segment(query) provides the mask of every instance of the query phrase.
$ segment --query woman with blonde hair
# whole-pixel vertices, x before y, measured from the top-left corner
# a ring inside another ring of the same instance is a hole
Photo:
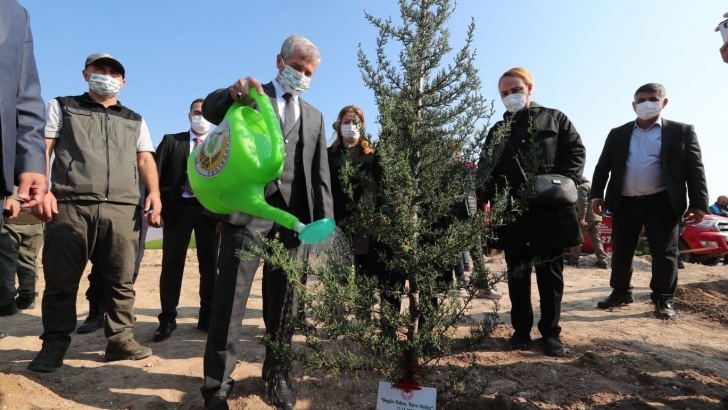
[[[551,356],[562,356],[566,353],[559,336],[562,329],[559,324],[564,285],[563,276],[563,249],[582,244],[583,240],[575,206],[547,207],[531,201],[526,208],[514,213],[515,221],[495,230],[495,239],[489,242],[489,247],[504,250],[508,273],[508,289],[512,306],[511,321],[515,331],[508,344],[515,349],[527,349],[532,342],[533,310],[531,304],[531,272],[535,269],[540,299],[541,318],[538,325],[544,344],[544,354]],[[536,174],[556,174],[571,179],[578,185],[584,168],[585,150],[578,133],[566,115],[558,110],[541,106],[531,99],[534,83],[531,73],[523,68],[514,68],[501,75],[498,86],[505,109],[504,121],[499,121],[490,129],[485,145],[491,144],[495,133],[510,121],[510,128],[505,136],[505,146],[492,172],[492,177],[479,191],[480,200],[485,203],[493,199],[495,194],[504,190],[512,197],[518,197],[520,188],[526,181],[529,158],[538,161]],[[481,170],[494,162],[494,158],[482,157],[480,163]],[[539,158],[534,155],[534,146],[540,147]]]

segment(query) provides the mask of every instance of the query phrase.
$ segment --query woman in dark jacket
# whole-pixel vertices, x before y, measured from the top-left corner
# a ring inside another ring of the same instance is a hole
[[[580,230],[576,208],[569,206],[559,209],[545,209],[529,204],[527,209],[516,215],[515,221],[496,230],[496,239],[488,243],[491,247],[504,250],[509,276],[508,283],[510,300],[512,304],[511,319],[515,331],[509,342],[513,349],[527,349],[532,341],[533,310],[531,304],[531,271],[535,268],[540,297],[541,319],[537,325],[545,345],[544,354],[551,356],[563,356],[565,352],[559,336],[561,329],[559,322],[564,283],[563,278],[563,249],[582,244],[583,240]],[[541,106],[530,99],[534,84],[530,72],[522,68],[514,68],[503,74],[499,82],[500,95],[507,109],[504,120],[512,119],[510,132],[505,136],[506,144],[489,180],[478,193],[483,202],[489,201],[508,184],[511,196],[516,198],[518,189],[525,181],[521,168],[528,168],[528,155],[535,141],[542,150],[537,174],[560,174],[573,179],[577,185],[582,174],[585,161],[585,150],[578,133],[566,115],[559,111]],[[486,140],[486,147],[493,140],[494,134],[506,121],[500,121],[492,127]],[[483,157],[480,168],[486,167],[492,159]]]
[[[331,181],[331,188],[334,206],[334,218],[337,225],[341,224],[349,214],[350,205],[354,202],[345,191],[341,181],[341,174],[346,162],[350,161],[354,166],[364,167],[364,172],[371,172],[372,163],[374,158],[374,148],[366,139],[362,138],[365,127],[364,113],[360,108],[350,104],[341,110],[334,125],[338,135],[336,139],[328,150],[329,166]],[[359,231],[351,237],[356,263],[360,267],[365,268],[369,246],[369,240],[365,232]],[[354,200],[360,200],[364,194],[364,188],[360,185],[355,185]]]

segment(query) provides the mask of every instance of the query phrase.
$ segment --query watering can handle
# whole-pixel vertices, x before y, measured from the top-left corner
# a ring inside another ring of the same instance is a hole
[[[266,95],[260,95],[255,88],[251,88],[249,92],[251,97],[255,100],[258,105],[260,113],[261,114],[266,125],[271,138],[277,138],[282,139],[282,133],[279,120],[268,96]]]

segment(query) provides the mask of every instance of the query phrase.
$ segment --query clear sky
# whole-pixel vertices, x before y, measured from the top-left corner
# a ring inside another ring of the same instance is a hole
[[[306,36],[319,47],[323,60],[303,98],[322,111],[329,126],[342,106],[353,104],[363,107],[372,132],[376,113],[372,92],[363,85],[356,57],[359,44],[373,58],[377,30],[364,19],[364,10],[382,18],[399,16],[396,0],[336,1],[242,0],[126,0],[122,2],[20,0],[30,13],[44,100],[58,96],[79,94],[87,90],[81,73],[86,55],[97,52],[111,53],[125,65],[128,83],[119,96],[122,103],[144,116],[157,145],[164,134],[189,130],[187,115],[191,101],[216,89],[231,85],[237,78],[252,75],[267,83],[276,75],[275,60],[283,40],[292,33]],[[592,1],[574,0],[542,1],[460,0],[450,23],[452,47],[460,48],[471,16],[476,19],[477,62],[486,97],[496,99],[497,119],[504,111],[497,92],[497,80],[505,70],[519,65],[532,71],[536,84],[534,100],[547,107],[559,108],[573,121],[587,148],[586,176],[591,176],[609,130],[636,118],[630,103],[637,87],[648,82],[660,82],[667,88],[669,103],[663,114],[665,118],[694,124],[702,147],[711,203],[721,194],[728,194],[728,65],[719,60],[720,35],[713,31],[728,8],[724,0],[628,0]]]

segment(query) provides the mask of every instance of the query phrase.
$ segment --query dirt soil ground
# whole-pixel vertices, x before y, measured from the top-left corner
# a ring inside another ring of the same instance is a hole
[[[649,298],[650,260],[635,260],[635,304],[607,311],[596,309],[596,302],[609,294],[609,271],[594,268],[593,261],[587,258],[580,268],[565,268],[566,286],[562,313],[563,339],[570,352],[563,358],[545,357],[536,343],[530,351],[508,351],[506,342],[511,333],[508,296],[499,303],[502,323],[488,342],[474,352],[447,358],[438,370],[445,378],[454,368],[475,361],[475,376],[490,383],[485,394],[441,404],[438,409],[677,409],[686,410],[721,409],[720,398],[728,394],[728,266],[709,267],[691,264],[681,271],[677,301],[678,321],[667,322],[654,318]],[[154,349],[154,355],[144,360],[106,363],[102,360],[106,342],[102,330],[86,335],[74,335],[62,369],[52,374],[38,374],[25,369],[40,348],[41,306],[0,320],[0,329],[10,334],[0,341],[0,409],[201,409],[202,358],[207,334],[196,328],[198,272],[193,250],[189,253],[178,318],[178,328],[169,340],[159,343],[151,342],[159,311],[158,285],[161,251],[148,251],[136,287],[137,339]],[[229,402],[232,409],[269,409],[262,400],[263,386],[260,378],[264,348],[259,342],[264,330],[261,314],[261,282],[259,274],[252,290],[241,337],[242,355],[233,376],[237,383]],[[361,373],[358,381],[343,378],[325,379],[295,372],[294,383],[299,393],[297,409],[375,409],[377,375]],[[83,295],[87,282],[84,278],[76,301],[79,322],[87,316],[88,306]],[[494,302],[479,298],[472,312],[490,311]],[[534,280],[533,302],[537,311],[538,297]],[[497,257],[490,267],[503,268]],[[42,294],[44,283],[41,273],[38,289]],[[499,285],[498,290],[507,293],[506,285]]]

